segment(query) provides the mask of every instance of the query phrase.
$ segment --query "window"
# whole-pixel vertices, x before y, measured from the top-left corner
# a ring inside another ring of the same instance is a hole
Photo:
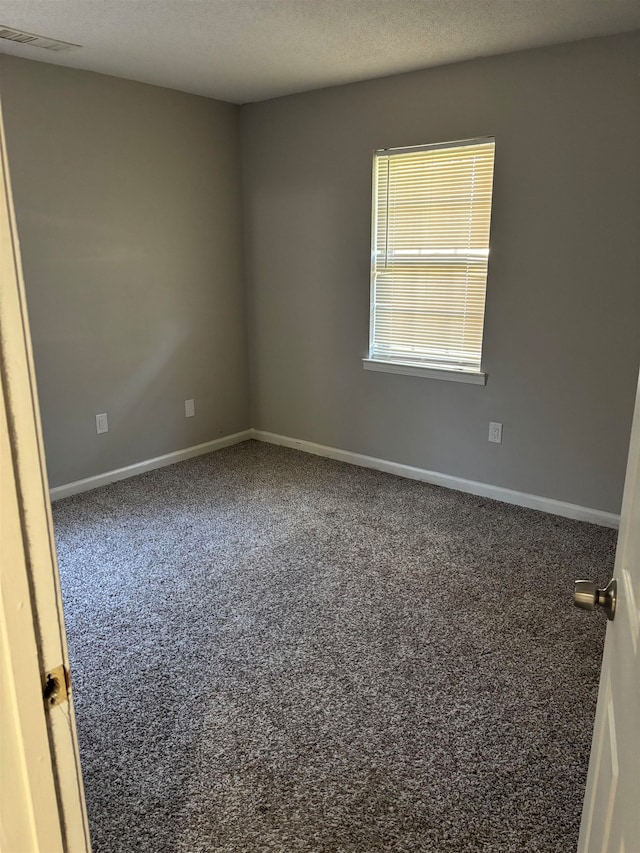
[[[488,259],[495,139],[485,138],[453,143],[377,151],[374,155],[370,340],[369,358],[363,361],[366,368],[485,383],[481,360]]]

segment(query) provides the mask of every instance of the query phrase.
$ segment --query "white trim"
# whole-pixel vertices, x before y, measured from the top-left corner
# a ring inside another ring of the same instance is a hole
[[[58,486],[50,490],[51,499],[55,500],[90,490],[152,470],[252,439],[299,450],[308,453],[429,483],[475,495],[616,529],[619,524],[619,515],[595,509],[450,475],[294,438],[254,429],[248,429],[215,440],[147,460],[85,479]]]
[[[619,515],[592,508],[586,507],[489,484],[479,482],[335,448],[326,446],[303,440],[254,429],[252,437],[256,440],[296,449],[305,452],[385,472],[508,503],[549,513],[617,529],[619,523]]]
[[[426,378],[474,384],[486,385],[487,374],[483,372],[472,372],[450,368],[440,368],[400,362],[384,361],[377,359],[363,358],[363,368],[367,370],[422,377]]]
[[[404,147],[388,148],[376,149],[374,152],[375,156],[382,156],[409,153],[427,150],[442,150],[452,148],[467,147],[484,144],[495,144],[495,136],[487,136],[462,140],[419,145]]]
[[[52,501],[87,491],[149,471],[191,458],[209,453],[253,438],[253,429],[248,429],[221,438],[136,463],[101,474],[55,487],[50,490],[50,496]]]

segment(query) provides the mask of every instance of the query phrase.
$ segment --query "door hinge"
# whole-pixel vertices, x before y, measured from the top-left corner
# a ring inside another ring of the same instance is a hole
[[[45,705],[48,709],[67,701],[71,684],[70,674],[68,670],[64,665],[61,665],[46,673],[43,684],[43,696]]]

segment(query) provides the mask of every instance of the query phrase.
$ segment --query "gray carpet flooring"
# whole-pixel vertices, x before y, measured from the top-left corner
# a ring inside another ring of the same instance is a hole
[[[570,601],[575,576],[607,580],[614,562],[615,532],[267,445],[249,442],[53,504],[90,827],[95,853],[122,851],[332,851],[559,851],[575,850],[586,774],[604,632],[604,618],[575,610]]]

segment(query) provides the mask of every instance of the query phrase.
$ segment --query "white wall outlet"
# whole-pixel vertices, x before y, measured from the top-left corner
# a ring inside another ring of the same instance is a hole
[[[502,430],[503,426],[502,423],[494,422],[490,422],[489,427],[489,434],[488,438],[489,442],[500,443],[502,442]]]
[[[103,413],[99,414],[96,414],[96,430],[98,434],[104,433],[108,432],[108,422],[107,413]]]
[[[195,403],[193,399],[185,400],[185,417],[191,417],[195,416]]]

